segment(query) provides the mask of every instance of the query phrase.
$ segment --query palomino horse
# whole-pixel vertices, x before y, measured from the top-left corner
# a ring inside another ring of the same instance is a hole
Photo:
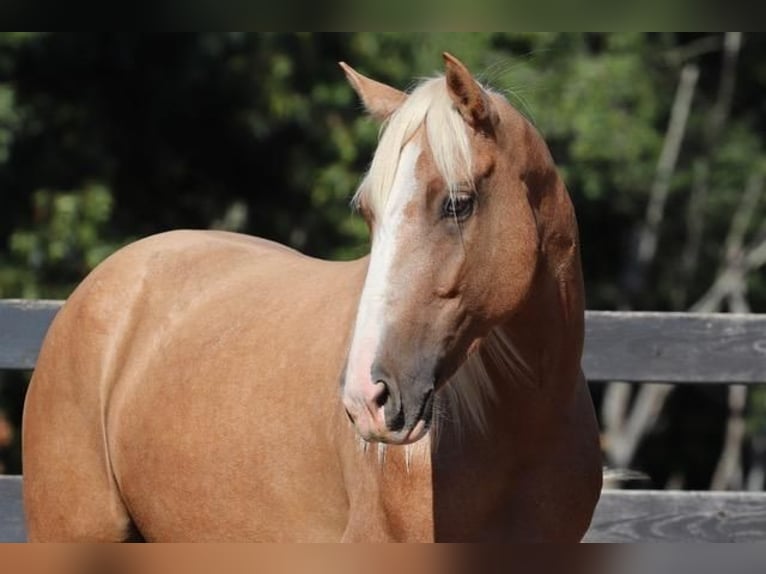
[[[579,540],[587,529],[601,486],[600,453],[593,407],[580,367],[583,337],[584,299],[576,221],[570,200],[541,136],[502,96],[482,88],[460,61],[445,53],[446,76],[427,80],[407,94],[362,76],[342,63],[349,80],[373,117],[387,122],[371,165],[354,199],[373,235],[371,256],[351,262],[322,262],[265,240],[223,232],[175,231],[138,241],[105,260],[75,291],[58,314],[46,338],[26,401],[23,435],[24,491],[29,537],[33,540],[298,541]]]

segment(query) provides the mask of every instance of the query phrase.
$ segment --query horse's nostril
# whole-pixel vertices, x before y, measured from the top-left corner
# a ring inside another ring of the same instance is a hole
[[[390,396],[390,392],[388,384],[383,380],[379,380],[375,383],[382,385],[382,389],[379,394],[375,398],[375,402],[376,406],[380,408],[384,407],[388,400]]]
[[[386,416],[386,421],[390,431],[397,432],[403,429],[405,425],[405,418],[403,410],[399,409],[396,413],[394,413],[390,416]]]
[[[349,420],[352,424],[355,424],[355,420],[354,418],[348,410],[349,409],[345,409],[345,412]]]
[[[375,396],[371,398],[370,406],[376,408],[382,412],[386,427],[391,431],[395,432],[402,429],[405,423],[402,405],[402,400],[401,389],[396,379],[380,364],[376,362],[371,369],[371,380],[374,381],[376,392]]]

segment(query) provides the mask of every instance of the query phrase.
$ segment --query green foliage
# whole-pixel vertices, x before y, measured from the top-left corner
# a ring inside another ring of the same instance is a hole
[[[750,394],[750,406],[747,421],[748,431],[753,435],[762,437],[766,437],[766,388],[762,387],[756,387]]]
[[[0,35],[0,189],[6,208],[0,212],[2,295],[65,293],[106,252],[132,238],[176,227],[219,227],[270,237],[318,256],[347,258],[361,255],[368,247],[367,229],[347,204],[374,151],[379,127],[366,116],[335,62],[346,59],[361,72],[401,88],[441,69],[441,51],[455,52],[485,82],[505,94],[544,134],[575,200],[582,229],[586,275],[592,307],[612,307],[626,302],[620,281],[647,203],[682,63],[694,60],[702,71],[679,161],[673,176],[668,211],[661,232],[661,252],[650,270],[656,288],[630,302],[638,307],[672,308],[674,283],[679,281],[677,260],[688,235],[685,213],[694,183],[694,164],[708,162],[710,191],[703,209],[706,236],[689,292],[697,297],[712,280],[729,222],[753,166],[763,163],[762,127],[766,115],[758,99],[766,79],[759,56],[766,48],[759,36],[748,37],[739,74],[734,108],[716,142],[705,143],[710,114],[717,98],[721,49],[708,53],[694,47],[715,37],[664,34],[486,33],[222,34],[145,35],[117,34],[84,36],[55,33]],[[104,219],[85,212],[93,181],[100,182],[113,210]],[[757,277],[752,284],[753,305],[763,309],[765,288]],[[70,237],[59,227],[75,211]]]
[[[78,284],[82,277],[116,249],[119,245],[105,239],[105,230],[112,214],[113,201],[109,189],[102,185],[90,184],[75,192],[36,191],[33,197],[36,224],[32,227],[15,230],[9,238],[9,255],[0,265],[0,297],[17,296],[24,298],[64,298]]]
[[[12,140],[13,131],[16,127],[16,117],[14,105],[14,91],[6,86],[0,85],[0,165],[4,163],[8,160],[8,155]]]

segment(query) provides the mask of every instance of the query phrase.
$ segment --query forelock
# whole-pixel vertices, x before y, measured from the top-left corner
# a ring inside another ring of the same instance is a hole
[[[425,124],[425,133],[438,172],[451,192],[472,178],[472,154],[470,140],[466,123],[454,107],[443,76],[422,81],[408,96],[402,105],[382,127],[378,146],[369,170],[352,201],[356,206],[362,201],[372,213],[382,214],[389,197],[403,148],[412,138],[420,127]]]

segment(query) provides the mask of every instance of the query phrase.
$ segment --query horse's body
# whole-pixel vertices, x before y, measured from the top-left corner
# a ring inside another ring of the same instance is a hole
[[[419,404],[402,376],[380,375],[370,383],[354,377],[371,367],[358,365],[370,347],[358,342],[366,316],[375,316],[366,299],[376,256],[344,263],[315,260],[274,243],[235,234],[194,231],[171,232],[137,242],[109,258],[82,283],[56,317],[42,349],[25,408],[24,439],[25,503],[31,540],[124,540],[136,535],[151,540],[577,540],[586,531],[600,488],[600,460],[593,407],[579,367],[583,325],[583,294],[573,213],[564,187],[548,170],[526,170],[528,223],[517,227],[534,234],[530,271],[502,270],[510,285],[523,276],[524,289],[514,306],[468,330],[462,350],[442,354]],[[526,121],[516,122],[519,162],[549,164],[547,149]],[[482,424],[472,424],[457,400],[479,376],[489,397],[468,399]],[[491,336],[503,340],[526,373],[523,378],[486,342]],[[445,384],[457,399],[440,392],[435,400],[438,431],[408,446],[429,429],[431,396]],[[409,343],[395,354],[403,364],[419,344]],[[471,231],[467,224],[460,239],[469,245]],[[359,436],[392,444],[366,443]],[[390,394],[400,401],[395,412]]]

